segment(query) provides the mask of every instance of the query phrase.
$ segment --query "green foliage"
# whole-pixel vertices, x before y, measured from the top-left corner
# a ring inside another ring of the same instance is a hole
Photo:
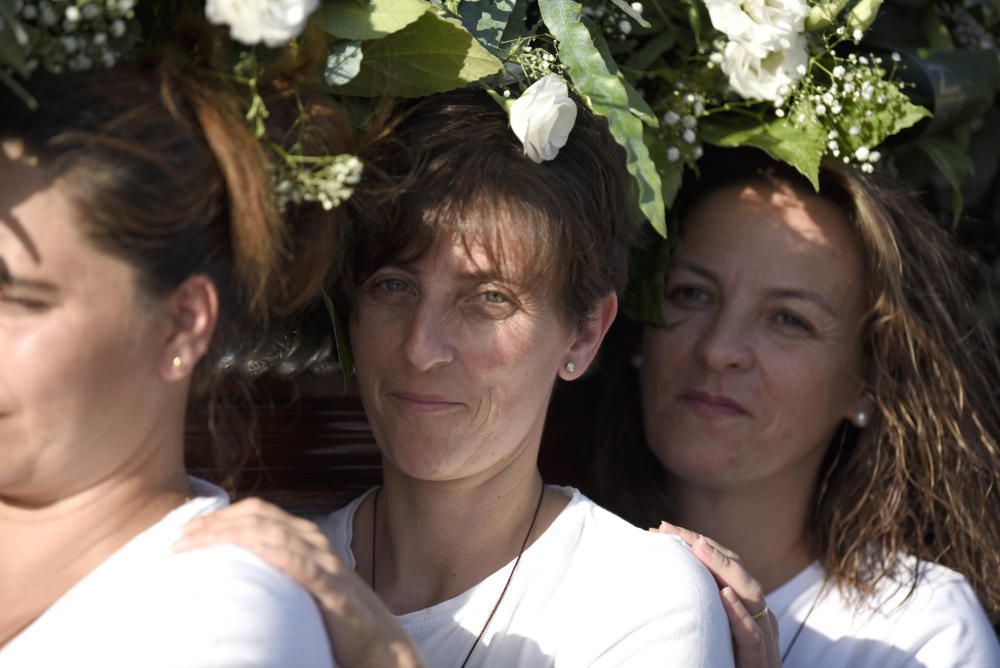
[[[794,124],[787,118],[777,118],[768,122],[750,115],[732,113],[713,116],[701,122],[702,137],[709,143],[724,147],[751,146],[764,150],[775,159],[784,161],[793,166],[809,180],[817,191],[819,190],[819,165],[825,149],[825,133],[822,126],[816,123]]]
[[[359,73],[345,86],[332,88],[333,93],[371,97],[380,96],[415,97],[453,89],[498,72],[502,66],[501,62],[481,45],[456,21],[440,17],[433,11],[427,11],[419,19],[396,32],[377,40],[365,42],[362,46],[364,56]]]
[[[14,0],[0,0],[0,52],[0,71],[6,66],[11,68],[22,75],[26,74],[25,67],[26,53],[26,36],[16,17]]]
[[[662,235],[666,235],[665,211],[661,187],[661,180],[643,138],[643,123],[630,109],[629,94],[616,69],[611,71],[588,30],[581,20],[581,4],[569,0],[539,0],[539,7],[545,25],[557,41],[557,52],[560,60],[566,67],[576,89],[593,111],[607,118],[612,135],[626,149],[628,170],[638,185],[638,206],[650,224]]]
[[[371,40],[381,38],[401,30],[419,19],[426,13],[433,10],[433,6],[426,0],[336,0],[332,2],[324,2],[317,12],[317,19],[321,27],[331,36],[341,39],[359,41]]]
[[[642,27],[648,29],[652,27],[651,24],[631,7],[630,3],[625,0],[612,0],[613,4],[623,11],[626,15]]]
[[[637,322],[653,325],[664,325],[663,312],[664,289],[669,257],[669,241],[656,237],[648,243],[638,247],[633,251],[630,261],[630,279],[622,301],[622,310],[628,317]]]
[[[464,26],[478,41],[495,55],[502,56],[506,50],[503,45],[505,32],[518,3],[526,7],[526,0],[465,0],[458,6],[458,14]],[[521,7],[521,14],[525,10]]]
[[[344,382],[344,393],[348,393],[354,372],[353,355],[347,330],[337,312],[328,291],[324,289],[321,294],[330,319],[334,335],[335,348],[337,353],[337,358],[341,366]]]
[[[927,135],[920,138],[916,145],[925,154],[929,157],[940,173],[952,188],[952,212],[953,222],[957,222],[961,214],[963,202],[962,193],[962,186],[965,181],[974,171],[974,165],[965,148],[954,141],[942,135]]]

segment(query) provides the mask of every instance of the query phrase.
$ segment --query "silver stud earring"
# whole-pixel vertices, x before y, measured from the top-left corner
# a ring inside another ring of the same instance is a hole
[[[572,361],[567,361],[564,367],[566,371],[566,372],[571,373],[575,372],[576,366],[574,362]]]
[[[866,426],[868,422],[869,417],[866,411],[861,410],[856,413],[854,422],[857,427],[861,428]]]

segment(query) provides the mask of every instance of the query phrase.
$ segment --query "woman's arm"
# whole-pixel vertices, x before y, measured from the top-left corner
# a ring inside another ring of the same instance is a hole
[[[686,529],[663,522],[655,531],[678,536],[691,546],[691,551],[711,572],[719,585],[722,602],[727,614],[732,634],[737,668],[780,668],[781,661],[779,653],[778,626],[775,616],[767,607],[762,588],[756,580],[743,566],[738,555],[708,538]]]
[[[236,544],[252,551],[267,563],[286,574],[311,593],[321,608],[332,648],[338,664],[344,668],[394,667],[399,668],[422,668],[424,664],[410,638],[375,594],[333,551],[326,537],[315,523],[291,515],[272,505],[258,499],[248,499],[215,513],[197,518],[185,527],[183,538],[174,546],[177,551],[185,551],[218,544]]]

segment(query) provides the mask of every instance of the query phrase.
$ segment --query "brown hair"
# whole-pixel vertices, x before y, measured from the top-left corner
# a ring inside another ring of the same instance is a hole
[[[613,141],[606,123],[579,103],[577,120],[568,141],[554,160],[538,164],[523,155],[523,147],[510,128],[506,112],[482,90],[463,89],[398,106],[366,152],[366,176],[352,206],[356,206],[351,240],[346,242],[354,254],[337,286],[338,306],[351,313],[355,288],[373,272],[390,261],[419,258],[440,237],[454,233],[465,243],[482,242],[501,271],[512,244],[528,257],[517,263],[530,273],[508,277],[530,288],[552,290],[554,300],[569,322],[577,325],[590,316],[599,299],[610,291],[623,289],[627,274],[628,249],[637,227],[629,209],[629,182],[623,150]]]
[[[253,136],[240,110],[239,98],[223,84],[183,72],[166,57],[148,67],[120,67],[111,70],[34,78],[29,89],[39,106],[34,112],[9,92],[0,89],[0,137],[21,139],[80,212],[77,220],[84,235],[102,250],[124,260],[137,270],[140,298],[164,297],[194,273],[210,276],[219,294],[220,318],[211,345],[195,371],[194,396],[209,394],[209,408],[223,408],[228,398],[221,390],[220,358],[246,330],[261,331],[272,316],[284,316],[314,296],[327,275],[334,253],[336,228],[330,219],[305,206],[286,219],[279,214],[271,187],[268,158],[261,142]],[[214,432],[213,453],[220,470],[229,471],[247,455]],[[274,111],[279,113],[284,94],[274,89]],[[209,410],[210,422],[229,417]]]
[[[839,162],[826,162],[821,169],[821,196],[840,207],[855,231],[864,259],[868,312],[862,336],[865,347],[869,389],[877,407],[875,419],[860,432],[845,421],[832,440],[818,478],[805,532],[829,576],[861,605],[884,578],[892,578],[904,564],[899,555],[908,554],[953,568],[969,579],[995,624],[1000,616],[1000,498],[997,487],[1000,470],[1000,407],[995,397],[1000,368],[996,344],[974,301],[979,267],[911,196],[882,176],[864,176]],[[637,375],[627,360],[637,342],[639,327],[626,322],[612,337],[611,350],[619,359],[606,361],[611,371],[594,444],[593,466],[600,500],[632,521],[645,526],[656,524],[669,509],[662,467],[646,446],[642,426]],[[789,185],[803,192],[814,192],[806,180],[792,169],[752,150],[723,150],[702,164],[702,181],[686,188],[677,213],[680,220],[697,202],[720,187],[757,182]],[[920,564],[910,570],[906,585],[916,586]]]

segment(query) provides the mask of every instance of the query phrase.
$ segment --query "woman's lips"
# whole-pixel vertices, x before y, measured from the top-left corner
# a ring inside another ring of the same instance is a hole
[[[679,400],[700,415],[711,418],[726,417],[736,417],[749,416],[750,414],[740,403],[728,397],[700,391],[689,391],[679,395]]]
[[[390,392],[389,395],[405,408],[416,411],[427,412],[441,411],[451,409],[462,405],[460,402],[449,401],[447,398],[439,395],[414,393],[408,392]]]

